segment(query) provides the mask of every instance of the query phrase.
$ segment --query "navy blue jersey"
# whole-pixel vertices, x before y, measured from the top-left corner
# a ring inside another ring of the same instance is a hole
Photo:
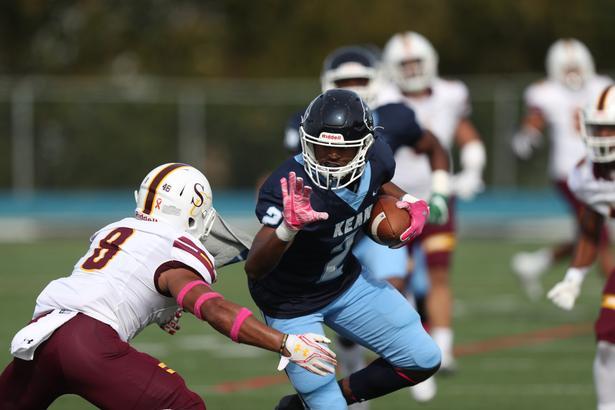
[[[386,141],[394,153],[402,146],[408,146],[413,147],[422,136],[423,131],[417,122],[415,114],[413,110],[403,103],[393,103],[384,105],[372,110],[372,113],[375,125],[383,128],[377,128],[375,133]],[[289,118],[286,125],[285,132],[284,145],[291,153],[295,154],[301,152],[301,146],[299,136],[299,128],[303,112],[298,112]]]
[[[367,155],[368,163],[355,191],[345,188],[327,191],[314,185],[311,201],[314,210],[328,212],[328,220],[311,223],[298,233],[278,264],[269,274],[258,280],[249,280],[249,286],[252,297],[261,310],[271,317],[288,318],[311,313],[325,306],[342,293],[354,282],[361,270],[360,264],[350,251],[355,240],[361,234],[363,225],[368,221],[380,187],[394,176],[395,164],[391,150],[381,138],[376,138]],[[308,185],[313,185],[303,166],[303,159],[300,154],[288,159],[270,175],[260,189],[255,213],[263,225],[277,227],[282,221],[283,204],[279,180],[293,171]]]

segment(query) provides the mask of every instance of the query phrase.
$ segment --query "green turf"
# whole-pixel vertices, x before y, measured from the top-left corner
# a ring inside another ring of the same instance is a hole
[[[372,401],[371,410],[422,408],[430,409],[515,409],[588,409],[596,408],[591,369],[594,349],[593,333],[587,332],[577,337],[463,356],[459,358],[459,371],[452,377],[438,377],[438,395],[432,402],[422,405],[413,402],[406,390]],[[525,298],[509,269],[510,256],[517,250],[535,248],[538,244],[509,242],[498,240],[471,240],[461,243],[456,255],[453,282],[455,293],[455,340],[457,345],[465,346],[475,342],[569,324],[592,323],[596,318],[602,280],[594,273],[586,281],[582,295],[573,313],[560,311],[546,301],[530,302]],[[203,396],[209,409],[272,409],[278,398],[292,391],[288,382],[255,389],[228,393],[218,393],[214,388],[218,383],[275,375],[276,358],[274,354],[245,346],[234,344],[192,317],[184,317],[181,333],[171,337],[152,326],[135,339],[134,346],[155,356],[182,374],[191,388]],[[49,280],[69,274],[75,261],[86,249],[86,242],[58,241],[29,244],[0,244],[0,258],[3,262],[0,296],[3,326],[0,330],[0,342],[5,346],[0,355],[2,366],[10,360],[7,348],[13,335],[30,317],[36,296]],[[247,292],[243,273],[239,266],[222,270],[217,287],[226,297],[255,309]],[[78,398],[67,396],[55,402],[51,409],[88,409],[93,407]],[[547,288],[556,282],[564,272],[566,266],[560,265],[549,272],[544,281]]]

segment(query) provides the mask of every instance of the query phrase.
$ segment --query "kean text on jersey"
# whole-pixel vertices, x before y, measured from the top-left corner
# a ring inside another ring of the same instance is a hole
[[[349,218],[345,220],[335,224],[334,233],[333,237],[336,238],[340,236],[346,235],[350,233],[363,225],[370,217],[373,204],[367,207],[361,212],[356,215]]]

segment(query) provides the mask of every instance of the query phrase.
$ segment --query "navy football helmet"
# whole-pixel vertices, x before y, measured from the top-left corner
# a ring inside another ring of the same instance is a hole
[[[359,179],[365,170],[367,153],[374,140],[374,125],[371,112],[364,101],[355,92],[345,89],[333,89],[325,92],[314,99],[310,104],[303,115],[300,129],[300,136],[305,170],[314,184],[320,188],[333,190],[345,187]],[[348,163],[337,166],[319,163],[315,151],[316,146],[349,149],[356,150],[356,154]]]
[[[374,51],[369,48],[361,46],[345,46],[337,49],[330,53],[324,61],[321,76],[321,84],[322,92],[332,89],[339,88],[348,89],[357,93],[366,103],[371,104],[375,100],[377,91],[381,81],[379,57]]]

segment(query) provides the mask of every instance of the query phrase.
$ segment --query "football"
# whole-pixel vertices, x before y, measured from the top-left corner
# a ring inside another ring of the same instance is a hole
[[[372,209],[370,218],[367,227],[367,233],[377,243],[390,247],[395,246],[400,244],[400,235],[411,225],[411,219],[409,213],[404,209],[400,209],[396,207],[397,198],[389,195],[380,195],[377,200]]]

